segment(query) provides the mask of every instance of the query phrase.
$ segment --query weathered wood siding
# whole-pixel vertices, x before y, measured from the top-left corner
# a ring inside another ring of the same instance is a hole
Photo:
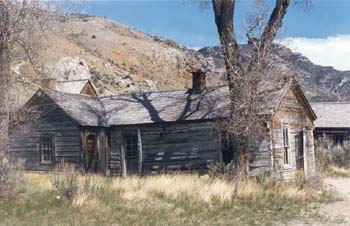
[[[142,174],[171,171],[196,170],[203,171],[207,170],[207,165],[219,160],[219,154],[221,146],[217,131],[213,122],[197,122],[195,123],[180,123],[144,125],[136,127],[113,127],[110,132],[110,166],[111,174],[122,174],[123,160],[123,134],[133,132],[137,134],[137,127],[141,135],[142,155]]]
[[[314,174],[316,170],[315,167],[314,142],[313,133],[313,123],[307,114],[305,108],[302,103],[294,93],[293,90],[288,90],[272,120],[271,126],[272,144],[271,142],[273,153],[273,170],[277,176],[283,179],[291,178],[296,171],[296,161],[297,147],[296,136],[300,131],[304,131],[304,169],[306,174],[309,175]],[[283,131],[282,130],[284,124],[289,130],[290,163],[289,165],[284,165]]]
[[[47,134],[54,135],[54,154],[56,163],[63,160],[75,163],[80,163],[81,143],[80,132],[75,123],[50,100],[47,98],[42,98],[41,100],[34,103],[30,106],[30,110],[24,115],[21,125],[11,129],[9,139],[9,155],[11,159],[23,159],[25,169],[32,170],[51,170],[54,164],[40,164],[40,142],[42,137]]]
[[[249,175],[251,176],[255,176],[264,174],[266,172],[270,172],[271,168],[271,154],[270,135],[268,131],[268,129],[267,128],[265,132],[264,130],[261,134],[256,134],[251,136],[249,142],[249,148],[248,146],[249,152]]]

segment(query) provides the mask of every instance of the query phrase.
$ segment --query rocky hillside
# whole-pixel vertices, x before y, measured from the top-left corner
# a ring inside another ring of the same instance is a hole
[[[193,50],[186,49],[172,41],[149,35],[110,20],[96,17],[71,15],[69,19],[60,22],[51,30],[37,40],[38,46],[34,60],[36,66],[34,70],[31,64],[24,57],[24,52],[20,49],[16,49],[12,69],[14,73],[14,79],[12,91],[16,107],[20,105],[40,86],[40,79],[44,77],[53,77],[59,80],[72,79],[91,78],[102,94],[120,93],[147,90],[167,90],[188,87],[191,83],[191,71],[195,68],[201,67],[200,59],[197,59],[198,54]]]
[[[326,67],[313,64],[309,59],[298,53],[293,53],[290,49],[276,44],[273,53],[269,62],[269,72],[267,73],[273,74],[277,73],[281,75],[288,74],[296,77],[300,81],[307,96],[311,101],[350,101],[350,71],[341,71],[337,70],[332,67]],[[218,74],[221,78],[224,77],[225,68],[223,58],[220,53],[219,47],[206,47],[197,51],[204,57],[213,59],[216,67],[214,73]],[[246,45],[241,45],[241,51],[246,54],[248,49]]]
[[[172,41],[146,34],[113,21],[96,17],[72,15],[69,19],[59,22],[48,34],[41,37],[37,41],[39,45],[37,53],[34,59],[36,66],[34,71],[21,50],[17,50],[12,67],[14,78],[11,92],[14,102],[13,106],[17,107],[24,103],[40,85],[40,79],[44,77],[53,77],[59,80],[70,79],[91,78],[102,95],[114,93],[134,92],[146,90],[167,90],[191,87],[191,70],[201,67],[207,71],[209,85],[223,84],[225,81],[223,60],[218,47],[207,47],[197,51],[185,48]],[[317,66],[301,55],[293,53],[285,47],[277,46],[271,60],[271,72],[278,71],[295,75],[300,79],[308,97],[312,100],[323,101],[350,100],[350,72],[338,71],[330,67]],[[243,50],[247,47],[242,45]]]

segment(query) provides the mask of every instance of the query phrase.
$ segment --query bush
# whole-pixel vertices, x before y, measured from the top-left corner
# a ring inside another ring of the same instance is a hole
[[[22,170],[22,165],[23,165],[21,161],[10,163],[8,159],[4,156],[0,156],[0,197],[4,197],[15,196],[25,190],[25,183]]]
[[[54,190],[60,195],[64,196],[67,198],[73,198],[76,194],[78,190],[78,173],[76,170],[75,166],[71,164],[63,162],[60,162],[55,169],[52,174],[51,182]]]
[[[267,171],[262,174],[255,177],[256,183],[260,185],[264,188],[266,189],[267,188],[272,187],[276,184],[276,180],[275,178],[271,176],[271,172],[269,171]]]
[[[79,177],[79,174],[74,165],[72,164],[61,162],[52,173],[51,181],[53,189],[59,196],[65,197],[71,200],[74,207],[80,207],[86,203],[94,200],[96,195],[100,189],[100,187],[97,181],[96,177],[92,176]]]
[[[318,169],[322,172],[326,171],[332,165],[334,165],[338,167],[349,168],[350,166],[350,144],[346,143],[341,146],[342,145],[335,144],[329,138],[325,137],[317,140],[315,144],[315,150],[317,165]]]
[[[215,178],[219,178],[227,180],[231,180],[234,179],[237,174],[237,172],[238,170],[233,161],[229,162],[231,163],[226,164],[217,162],[208,166],[209,170],[209,176]]]

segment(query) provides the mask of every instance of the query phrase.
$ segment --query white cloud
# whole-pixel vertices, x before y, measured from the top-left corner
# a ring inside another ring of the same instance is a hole
[[[325,66],[332,66],[339,70],[350,70],[350,35],[337,35],[339,36],[329,37],[325,39],[298,38],[289,37],[280,41],[280,43],[286,46],[295,52],[298,52],[309,58],[313,63]]]

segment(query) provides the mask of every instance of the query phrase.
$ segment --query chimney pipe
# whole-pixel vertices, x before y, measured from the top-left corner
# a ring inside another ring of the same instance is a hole
[[[192,87],[193,93],[197,93],[198,94],[202,92],[206,87],[206,76],[204,71],[199,69],[200,70],[193,71],[192,74],[192,79],[193,77],[192,83]]]
[[[43,78],[41,84],[42,82],[42,87],[45,89],[52,90],[56,90],[56,83],[57,85],[56,79],[52,78]]]

